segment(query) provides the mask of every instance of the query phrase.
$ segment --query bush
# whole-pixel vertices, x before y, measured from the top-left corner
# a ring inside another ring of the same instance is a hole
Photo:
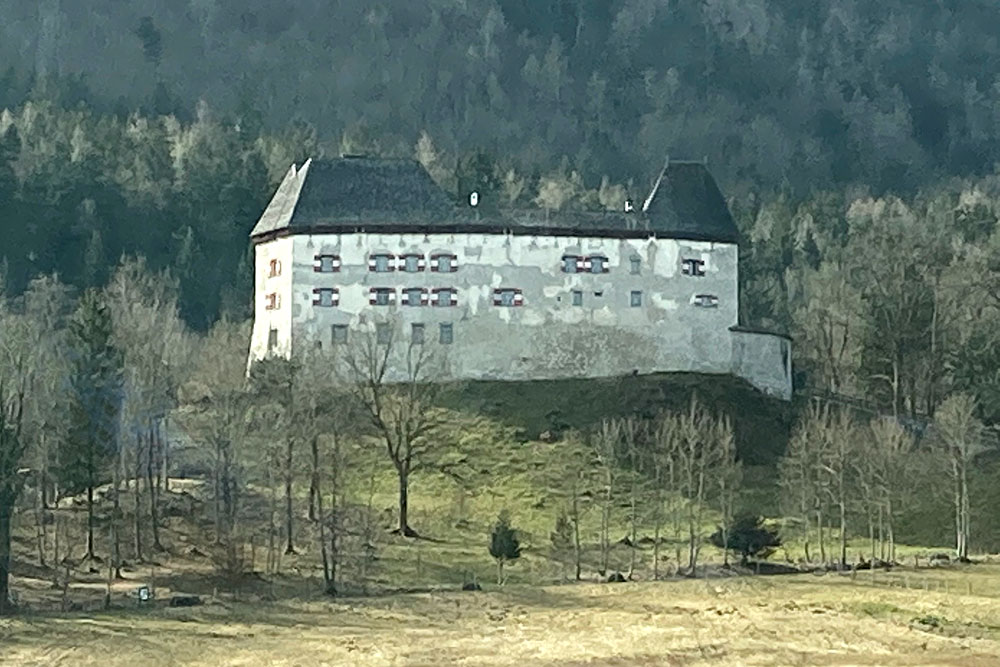
[[[750,514],[737,517],[732,526],[725,532],[721,526],[710,538],[711,543],[718,548],[729,550],[740,555],[742,565],[747,565],[751,557],[759,556],[765,559],[770,556],[773,551],[782,544],[780,536],[774,531],[765,526],[763,518],[757,515]]]

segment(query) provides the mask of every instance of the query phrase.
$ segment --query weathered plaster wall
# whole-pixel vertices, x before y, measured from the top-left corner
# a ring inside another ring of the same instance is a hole
[[[763,392],[788,400],[791,398],[792,386],[790,341],[786,338],[772,334],[742,331],[732,331],[733,356],[732,374],[746,379]]]
[[[269,332],[272,328],[278,331],[278,344],[275,352],[288,356],[292,348],[291,332],[292,328],[292,282],[294,277],[293,262],[294,238],[283,238],[255,246],[254,320],[250,348],[250,359],[259,359],[266,356]],[[267,310],[267,294],[277,293],[279,297],[279,309]],[[273,258],[281,263],[281,273],[277,276],[269,277],[269,264]]]
[[[623,239],[503,235],[373,234],[295,236],[257,245],[257,313],[267,323],[255,323],[251,355],[257,359],[266,353],[268,327],[279,327],[279,352],[288,353],[287,341],[312,347],[318,339],[326,350],[332,345],[332,324],[344,324],[356,329],[362,321],[393,321],[396,340],[409,343],[411,323],[425,323],[427,344],[438,346],[438,323],[453,323],[454,343],[445,347],[452,376],[474,379],[545,379],[567,377],[593,377],[669,371],[728,373],[758,366],[741,360],[767,356],[769,352],[756,352],[755,342],[741,343],[739,370],[733,360],[735,342],[729,328],[737,323],[737,246],[730,244],[662,239]],[[402,287],[457,287],[457,307],[369,306],[369,287],[394,287],[400,300]],[[428,258],[428,269],[418,273],[368,271],[368,254],[381,252],[396,254],[419,253]],[[269,279],[289,292],[278,313],[263,310],[264,294],[278,288],[262,282],[271,257],[292,255],[280,279]],[[562,255],[606,255],[611,270],[606,274],[562,273]],[[493,288],[520,288],[525,298],[523,307],[492,306]],[[457,255],[457,272],[436,273],[429,271],[429,255],[445,252]],[[340,307],[313,307],[313,287],[338,287]],[[314,273],[313,262],[316,254],[339,254],[343,266],[339,273]],[[705,260],[705,277],[682,275],[681,260],[687,258]],[[693,306],[692,298],[700,293],[718,296],[717,308]],[[642,291],[642,306],[630,307],[630,292]],[[572,290],[583,290],[583,306],[572,306]],[[631,274],[630,259],[635,255],[641,259],[639,275]]]

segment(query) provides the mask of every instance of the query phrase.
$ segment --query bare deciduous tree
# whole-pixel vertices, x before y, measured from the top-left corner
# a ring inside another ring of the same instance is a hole
[[[396,532],[405,537],[418,537],[409,524],[409,488],[411,475],[423,467],[432,465],[435,442],[434,433],[442,424],[442,412],[433,404],[440,390],[443,360],[433,343],[400,342],[401,323],[391,320],[364,325],[362,329],[352,331],[353,340],[346,345],[338,360],[343,378],[382,443],[398,477],[398,524]]]
[[[971,517],[969,490],[969,473],[974,458],[984,450],[983,425],[975,415],[976,403],[970,395],[957,394],[949,397],[942,403],[935,415],[934,427],[936,432],[935,445],[941,459],[946,465],[952,484],[952,501],[954,514],[957,558],[964,560],[968,558]]]

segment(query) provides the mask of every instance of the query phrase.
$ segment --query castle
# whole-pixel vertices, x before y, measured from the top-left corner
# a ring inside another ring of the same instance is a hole
[[[445,376],[452,379],[512,380],[607,377],[664,372],[728,374],[743,378],[762,392],[787,400],[792,392],[790,339],[780,335],[739,326],[737,229],[722,195],[704,163],[667,162],[643,202],[624,202],[620,212],[548,212],[540,210],[486,210],[474,192],[457,205],[415,160],[347,156],[292,165],[251,234],[255,250],[255,314],[249,360],[307,349],[333,350],[363,335],[413,345],[438,346],[446,361]]]

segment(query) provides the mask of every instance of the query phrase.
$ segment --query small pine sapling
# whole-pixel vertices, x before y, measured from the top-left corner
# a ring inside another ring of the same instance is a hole
[[[504,565],[507,561],[513,561],[519,558],[521,554],[521,548],[514,529],[510,525],[509,514],[502,510],[492,531],[490,538],[489,553],[496,560],[498,569],[498,585],[502,585],[504,581],[503,571]]]

